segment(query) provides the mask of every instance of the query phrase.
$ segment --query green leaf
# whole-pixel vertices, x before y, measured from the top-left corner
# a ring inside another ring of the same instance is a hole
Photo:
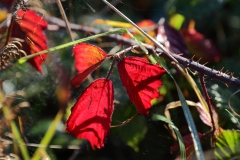
[[[239,156],[240,154],[240,131],[228,130],[220,130],[220,134],[216,139],[216,147],[214,151],[214,153],[217,158],[218,159],[223,160],[233,158],[235,156]]]
[[[116,134],[129,146],[136,152],[140,151],[139,150],[139,146],[138,146],[141,140],[144,138],[147,131],[147,126],[146,122],[145,117],[138,115],[137,115],[128,123],[122,126],[114,128],[111,129],[111,134]],[[136,113],[135,107],[133,105],[129,105],[128,104],[127,109],[124,107],[117,107],[113,115],[113,126],[117,123],[118,125],[121,120],[121,122],[126,120],[131,117]]]

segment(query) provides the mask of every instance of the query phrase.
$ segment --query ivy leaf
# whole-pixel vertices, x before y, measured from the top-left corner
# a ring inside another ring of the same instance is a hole
[[[44,29],[46,29],[48,24],[47,23],[43,18],[44,17],[40,16],[33,11],[29,9],[25,11],[21,10],[17,11],[17,15],[20,19],[18,20],[13,22],[13,26],[11,34],[12,39],[13,38],[19,38],[25,40],[22,44],[22,50],[24,50],[25,51],[27,55],[33,54],[47,49],[47,39],[44,33]],[[48,55],[44,54],[35,57],[29,60],[30,64],[36,68],[41,74],[42,72],[41,65],[45,60],[47,56]]]
[[[84,81],[87,76],[91,73],[106,59],[107,55],[105,51],[98,47],[90,44],[85,43],[81,43],[74,46],[73,51],[76,64],[76,69],[77,69],[79,73],[71,80],[71,83],[77,87],[78,86]]]
[[[86,139],[90,142],[93,149],[95,149],[95,147],[100,148],[104,146],[104,143],[109,132],[113,110],[113,104],[114,94],[112,82],[109,80],[101,78],[97,80],[92,83],[87,87],[79,98],[74,106],[71,110],[71,114],[67,122],[67,126],[66,131],[78,138],[82,138]]]
[[[120,77],[121,80],[126,89],[129,96],[130,100],[135,106],[136,107],[139,114],[148,114],[149,110],[151,106],[151,100],[160,96],[158,89],[162,84],[160,80],[160,78],[166,71],[162,68],[156,64],[155,65],[151,64],[145,59],[137,57],[126,57],[118,63],[118,69]]]

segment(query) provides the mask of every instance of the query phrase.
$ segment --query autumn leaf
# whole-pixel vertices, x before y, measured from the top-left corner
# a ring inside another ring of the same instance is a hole
[[[84,81],[87,76],[91,73],[105,60],[107,55],[105,51],[98,47],[90,44],[85,43],[81,43],[74,46],[73,51],[76,64],[76,69],[77,69],[79,73],[71,80],[71,83],[77,87],[78,86]]]
[[[136,107],[139,114],[148,114],[149,110],[151,106],[151,100],[160,96],[158,89],[162,84],[160,80],[160,78],[166,71],[158,65],[156,63],[155,65],[151,64],[145,59],[137,57],[126,57],[118,63],[118,69],[120,77],[121,80],[126,89],[129,96],[130,100]]]
[[[219,61],[221,57],[221,53],[220,52],[211,40],[206,38],[205,37],[204,35],[198,32],[194,29],[192,28],[188,28],[190,29],[183,29],[182,28],[181,33],[187,45],[190,52],[196,56],[196,58],[202,58],[202,61],[207,62],[217,62]]]
[[[47,49],[47,39],[44,33],[44,29],[48,28],[47,27],[47,22],[42,18],[44,17],[40,16],[33,11],[29,9],[25,11],[21,10],[20,9],[17,13],[17,17],[19,17],[19,20],[14,21],[12,30],[11,35],[12,38],[19,38],[25,40],[22,44],[22,50],[24,50],[25,51],[27,55],[33,54]],[[48,55],[44,54],[35,57],[29,60],[30,64],[36,68],[41,74],[42,72],[41,65],[45,60],[47,56]]]
[[[74,106],[71,110],[71,114],[67,122],[67,126],[66,131],[78,138],[82,138],[86,139],[90,142],[93,149],[96,147],[99,148],[103,147],[107,136],[109,132],[111,122],[111,118],[113,111],[113,103],[114,95],[113,86],[111,81],[106,79],[98,79],[92,83],[87,87],[79,98]]]

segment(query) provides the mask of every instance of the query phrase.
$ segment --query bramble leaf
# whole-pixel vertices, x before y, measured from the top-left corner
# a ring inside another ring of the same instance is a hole
[[[121,80],[126,89],[129,96],[130,100],[136,107],[139,114],[148,114],[149,110],[151,106],[151,100],[155,98],[158,98],[160,94],[158,90],[158,88],[163,84],[160,80],[160,78],[166,71],[162,68],[156,64],[155,65],[151,64],[146,60],[142,58],[136,57],[126,57],[118,63],[118,69],[120,77]]]
[[[75,45],[73,49],[74,56],[76,63],[76,69],[77,69],[79,73],[71,80],[71,83],[77,87],[78,86],[84,81],[87,76],[91,73],[105,60],[107,55],[105,51],[98,47],[90,44],[85,43],[81,43],[76,45]]]
[[[21,10],[20,9],[17,13],[17,17],[19,17],[19,20],[14,21],[13,24],[12,32],[11,33],[11,37],[23,39],[24,41],[22,44],[22,50],[24,50],[25,51],[27,55],[33,54],[47,49],[47,39],[44,33],[44,29],[46,29],[48,24],[47,23],[43,18],[43,17],[38,15],[33,11],[29,9],[25,11]],[[29,60],[30,64],[35,67],[38,71],[42,73],[41,65],[45,60],[47,56],[48,55],[44,54],[35,57]]]
[[[192,28],[188,28],[190,29],[183,29],[182,28],[181,33],[187,45],[189,50],[192,54],[196,55],[196,58],[201,58],[202,56],[202,60],[205,62],[217,62],[219,61],[221,57],[221,53],[213,43],[212,41],[204,37],[204,35],[203,35]]]
[[[79,98],[74,106],[71,110],[71,114],[67,122],[67,126],[66,131],[78,138],[82,138],[86,139],[90,142],[93,150],[95,147],[100,148],[104,146],[104,143],[109,132],[113,110],[113,104],[114,94],[112,82],[109,80],[101,78],[95,81],[88,86]]]

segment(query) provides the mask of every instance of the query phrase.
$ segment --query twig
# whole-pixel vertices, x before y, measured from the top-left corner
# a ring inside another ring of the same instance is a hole
[[[99,10],[98,15],[103,15],[110,11],[109,7],[104,7],[100,12]],[[113,6],[119,5],[118,4],[122,1],[117,0],[112,0],[111,3]]]
[[[63,18],[67,27],[66,26],[67,30],[68,31],[72,41],[74,41],[74,38],[72,34],[71,28],[68,21],[67,17],[64,10],[60,0],[58,0],[56,1],[61,14],[61,15]]]

